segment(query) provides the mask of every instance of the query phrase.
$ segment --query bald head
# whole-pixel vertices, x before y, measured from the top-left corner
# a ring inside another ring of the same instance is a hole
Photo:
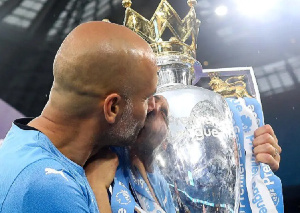
[[[65,39],[58,51],[55,58],[53,66],[54,76],[54,83],[51,91],[50,102],[57,103],[58,95],[63,96],[66,107],[74,106],[74,103],[68,105],[66,96],[70,94],[73,103],[74,101],[74,96],[86,97],[104,97],[109,94],[114,92],[122,95],[130,96],[130,94],[136,93],[139,88],[139,84],[153,83],[156,79],[153,79],[153,72],[156,72],[155,58],[151,49],[145,41],[126,27],[106,22],[95,21],[82,24],[75,28]],[[77,102],[75,111],[79,111],[81,105],[79,97]],[[58,103],[62,103],[60,99]]]
[[[144,59],[148,60],[150,59],[154,61],[152,50],[144,40],[130,30],[123,26],[105,22],[95,21],[82,24],[73,30],[65,39],[56,55],[54,63],[54,82],[56,86],[76,92],[94,95],[103,95],[107,90],[118,91],[126,89],[126,83],[120,84],[120,81],[123,82],[125,77],[140,74],[138,73],[132,73],[132,69],[137,63],[136,59],[142,60]]]

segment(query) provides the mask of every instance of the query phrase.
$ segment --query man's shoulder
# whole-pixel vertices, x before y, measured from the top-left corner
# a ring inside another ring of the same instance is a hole
[[[48,182],[52,177],[53,179],[54,180],[60,180],[56,177],[61,177],[66,180],[67,180],[66,176],[72,176],[66,167],[59,161],[53,158],[48,157],[44,157],[32,162],[31,162],[25,166],[23,170],[21,171],[20,172],[16,178],[21,178],[18,176],[24,176],[28,177],[25,179],[31,179],[37,181],[43,181],[45,178]]]
[[[25,190],[31,191],[33,194],[37,190],[45,190],[49,192],[53,191],[54,193],[58,193],[63,190],[69,187],[73,188],[73,187],[77,188],[76,179],[75,175],[72,174],[70,170],[63,165],[58,161],[54,159],[48,158],[42,158],[32,163],[24,168],[16,178],[11,186],[18,188],[25,186],[29,187]]]
[[[35,181],[38,177],[42,177],[45,173],[45,169],[49,167],[58,170],[63,167],[55,158],[55,156],[50,153],[39,146],[37,142],[31,138],[21,140],[17,137],[13,138],[9,138],[3,145],[0,150],[0,188],[2,189],[0,192],[0,204],[6,193],[7,193],[12,185],[20,178],[25,178],[24,182],[25,181]]]
[[[9,190],[9,189],[15,181],[21,177],[25,178],[27,180],[34,180],[38,177],[45,178],[45,174],[51,174],[55,170],[59,171],[63,169],[64,167],[60,162],[57,156],[48,149],[47,148],[46,142],[42,140],[39,136],[40,133],[37,131],[24,131],[15,126],[13,126],[5,139],[4,143],[0,149],[0,185],[1,189],[0,196],[0,204],[4,192]],[[26,174],[26,177],[23,175]]]
[[[8,189],[7,189],[2,201],[3,209],[9,209],[13,206],[17,208],[22,208],[22,211],[29,212],[35,208],[41,208],[37,205],[42,205],[43,203],[46,213],[49,206],[44,202],[48,202],[54,205],[52,210],[55,210],[56,203],[58,207],[63,204],[60,202],[75,201],[78,199],[85,205],[83,193],[81,189],[70,172],[62,165],[58,162],[52,159],[48,159],[44,158],[34,162],[24,168],[13,181]]]
[[[0,193],[0,203],[12,189],[16,189],[16,193],[21,194],[23,190],[31,189],[31,187],[35,188],[36,186],[44,184],[49,184],[55,180],[58,184],[63,183],[60,181],[67,178],[67,174],[62,171],[64,171],[63,167],[60,163],[53,159],[49,158],[41,158],[35,161],[25,162],[19,162],[23,165],[21,167],[17,167],[11,166],[10,168],[6,168],[6,171],[0,174],[0,185],[2,189]],[[16,161],[15,164],[19,164]]]
[[[91,201],[93,198],[92,193],[87,189],[88,184],[84,176],[84,172],[82,168],[64,157],[41,133],[34,130],[29,130],[23,131],[14,126],[5,139],[0,151],[0,212],[87,212],[90,207],[97,212],[96,205]]]

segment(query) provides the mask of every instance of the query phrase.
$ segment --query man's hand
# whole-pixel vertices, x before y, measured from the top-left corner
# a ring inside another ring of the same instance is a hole
[[[271,126],[269,125],[265,125],[263,126],[258,128],[254,133],[254,138],[253,143],[254,149],[254,153],[256,157],[256,161],[264,163],[269,165],[273,171],[277,171],[279,168],[281,148],[278,144],[278,141],[276,136]]]
[[[119,161],[117,155],[107,148],[103,148],[105,149],[100,150],[97,154],[90,159],[88,161],[84,167],[87,178],[92,189],[95,195],[100,212],[104,212],[107,213],[111,212],[111,209],[108,197],[107,191],[112,182],[114,178]]]

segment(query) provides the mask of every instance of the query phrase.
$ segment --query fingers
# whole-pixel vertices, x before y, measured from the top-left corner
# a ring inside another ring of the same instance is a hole
[[[265,153],[260,153],[256,155],[256,161],[267,164],[268,165],[269,165],[272,170],[273,171],[277,171],[279,169],[280,155],[275,156],[275,158],[273,158],[273,156],[269,154]]]
[[[257,155],[261,153],[269,154],[271,157],[276,158],[279,154],[276,148],[274,148],[271,144],[267,143],[265,144],[259,145],[255,147],[254,148],[253,153],[254,151],[254,155]]]
[[[263,134],[268,133],[273,136],[273,137],[277,139],[274,132],[272,128],[269,124],[267,124],[265,125],[260,127],[256,129],[254,133],[254,137],[256,137]]]
[[[255,155],[256,159],[256,161],[264,163],[269,165],[273,171],[275,171],[279,169],[280,158],[280,154],[282,150],[280,146],[278,144],[278,140],[271,126],[269,125],[265,125],[261,127],[260,127],[254,132],[254,136],[253,145],[254,149],[253,151]]]
[[[278,143],[277,139],[276,139],[269,134],[267,133],[264,134],[259,136],[253,140],[253,146],[256,147],[264,144],[268,144],[272,146],[274,151],[274,148],[276,148],[279,154],[280,154],[282,150],[281,151],[281,147],[278,144]]]
[[[269,125],[265,125],[261,127],[260,127],[254,132],[254,136],[255,138],[253,142],[253,145],[254,147],[267,143],[271,144],[274,148],[276,148],[279,154],[280,154],[282,150],[280,146],[278,144],[278,140],[271,126]]]

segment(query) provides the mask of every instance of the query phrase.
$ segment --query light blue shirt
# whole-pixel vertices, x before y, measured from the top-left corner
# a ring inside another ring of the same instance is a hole
[[[28,119],[20,119],[15,121],[7,135],[0,149],[0,212],[4,213],[9,212],[35,213],[36,212],[50,213],[55,212],[73,213],[82,212],[99,212],[94,194],[87,181],[83,168],[65,157],[52,143],[47,136],[33,128],[24,125],[31,121]]]

